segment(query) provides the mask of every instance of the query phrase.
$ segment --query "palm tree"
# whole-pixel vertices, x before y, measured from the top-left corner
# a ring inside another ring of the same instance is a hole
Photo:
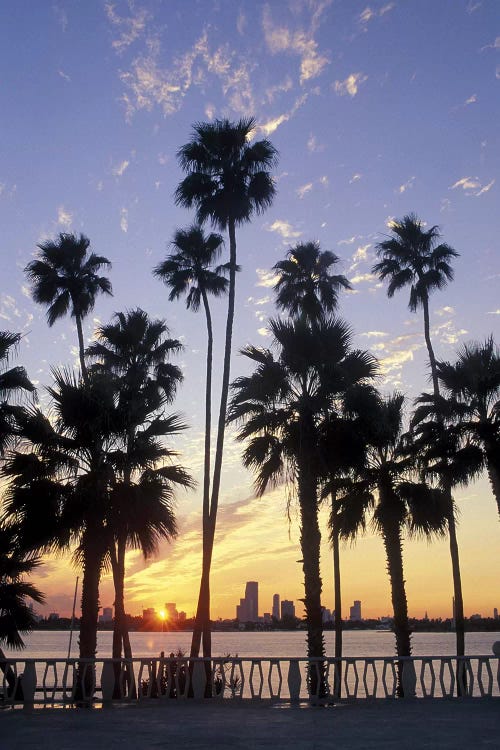
[[[446,524],[442,493],[421,482],[414,481],[415,465],[407,451],[402,451],[403,409],[404,398],[402,394],[395,393],[385,399],[377,395],[361,417],[366,443],[365,459],[345,482],[340,494],[337,521],[338,534],[341,538],[354,540],[359,531],[364,531],[367,521],[367,514],[372,512],[372,525],[383,539],[391,588],[397,657],[411,656],[411,640],[404,575],[402,534],[405,528],[412,535],[428,536],[445,534]],[[398,662],[398,695],[403,696],[402,672],[404,663]]]
[[[262,495],[268,487],[289,479],[295,486],[300,510],[300,538],[304,578],[308,655],[312,658],[323,657],[325,652],[322,631],[320,556],[321,535],[318,522],[319,485],[325,469],[326,457],[322,448],[321,436],[325,415],[336,411],[347,389],[372,377],[375,367],[374,359],[365,352],[350,350],[351,335],[347,325],[341,321],[325,318],[311,325],[303,318],[291,321],[272,320],[269,325],[277,352],[275,357],[271,350],[248,347],[242,351],[256,366],[251,376],[239,377],[234,381],[229,420],[243,422],[237,439],[248,441],[243,456],[244,464],[256,472],[255,486],[258,495]],[[320,661],[317,671],[311,669],[309,677],[312,695],[323,695],[326,689]]]
[[[194,225],[186,230],[177,230],[171,245],[176,250],[154,269],[153,273],[162,280],[170,289],[169,300],[177,299],[182,295],[186,295],[186,307],[195,311],[203,304],[206,320],[207,332],[204,463],[202,512],[203,520],[203,550],[202,575],[208,575],[210,569],[209,554],[211,440],[211,407],[213,344],[213,327],[208,295],[218,297],[227,293],[228,281],[223,274],[228,269],[227,265],[214,268],[214,264],[220,254],[223,242],[222,235],[212,233],[205,237],[202,227]],[[198,656],[203,636],[204,652],[211,653],[210,608],[210,598],[201,596],[210,582],[204,580],[200,587],[200,593],[191,648],[191,656]]]
[[[450,261],[459,254],[447,244],[439,242],[441,235],[437,226],[432,226],[429,230],[425,230],[422,223],[415,214],[409,214],[391,224],[392,236],[376,245],[376,250],[380,261],[374,265],[372,270],[382,279],[389,279],[387,293],[389,297],[406,286],[410,286],[409,308],[413,312],[422,307],[424,319],[424,333],[429,359],[434,396],[437,400],[440,395],[437,368],[430,333],[429,296],[432,291],[442,289],[454,276]],[[450,487],[442,486],[448,498],[448,524],[455,604],[455,612],[457,647],[457,656],[463,656],[465,651],[464,618],[458,544],[456,533],[454,503]]]
[[[454,274],[450,261],[460,255],[447,244],[438,242],[441,237],[438,226],[433,226],[428,230],[423,229],[424,225],[415,214],[408,214],[400,220],[393,221],[391,226],[392,236],[376,245],[376,251],[380,261],[374,265],[372,271],[379,276],[381,280],[389,279],[387,294],[391,299],[395,292],[410,285],[409,309],[413,312],[422,307],[424,319],[424,333],[428,354],[435,396],[439,394],[436,364],[430,333],[429,298],[432,291],[444,288],[447,282],[453,280]]]
[[[29,379],[25,368],[20,366],[8,367],[8,363],[10,351],[18,345],[21,337],[20,335],[0,330],[0,458],[4,455],[5,451],[11,446],[15,437],[17,430],[16,420],[19,415],[21,407],[14,402],[27,393],[34,393],[35,388]]]
[[[339,262],[339,258],[331,251],[321,251],[318,241],[298,244],[289,250],[285,259],[277,263],[272,269],[279,275],[274,288],[277,307],[295,318],[303,317],[312,324],[337,310],[339,293],[343,289],[350,289],[351,285],[345,276],[332,274],[331,269]],[[328,433],[330,444],[328,452],[328,482],[330,489],[332,533],[335,623],[335,655],[337,659],[336,682],[334,687],[335,695],[340,698],[342,643],[342,616],[339,541],[336,531],[336,493],[334,487],[334,475],[341,471],[339,463],[340,454],[349,445],[348,463],[353,457],[352,433],[346,434],[346,422],[341,420],[335,420],[330,426]]]
[[[163,439],[174,435],[185,427],[176,416],[164,418],[161,411],[166,404],[172,402],[182,375],[179,368],[167,361],[168,357],[182,348],[180,342],[167,337],[168,331],[163,320],[150,320],[145,310],[138,309],[123,313],[116,313],[114,322],[100,327],[97,332],[98,340],[86,350],[87,357],[98,360],[91,371],[112,377],[118,397],[117,431],[122,433],[122,445],[109,457],[115,468],[116,480],[111,494],[107,525],[110,531],[109,549],[115,589],[115,621],[113,641],[113,658],[120,660],[123,646],[125,659],[132,658],[125,613],[124,597],[125,555],[127,547],[140,548],[146,558],[156,552],[161,538],[170,538],[176,534],[176,524],[172,506],[172,492],[175,485],[191,486],[191,479],[180,466],[172,465],[155,468],[161,463],[170,462],[172,454],[163,444]]]
[[[195,207],[197,221],[201,224],[208,220],[217,228],[229,231],[229,274],[228,303],[220,404],[210,503],[208,537],[199,598],[203,603],[201,610],[205,613],[209,612],[210,588],[210,572],[219,497],[230,374],[231,348],[235,301],[235,286],[237,263],[236,227],[250,221],[253,215],[262,213],[271,205],[276,189],[268,171],[277,163],[277,152],[269,141],[263,140],[251,143],[250,138],[255,125],[254,119],[249,118],[233,123],[227,120],[216,120],[212,123],[199,123],[194,126],[192,140],[181,148],[178,153],[179,164],[186,175],[177,188],[175,195],[177,204],[189,208]],[[204,649],[204,656],[211,656],[210,643]]]
[[[439,382],[443,388],[447,402],[445,407],[447,412],[446,421],[457,424],[461,432],[475,444],[481,446],[484,452],[490,482],[500,516],[500,354],[491,335],[483,344],[475,342],[465,345],[458,353],[458,360],[454,363],[443,361],[436,362]]]
[[[352,289],[351,285],[345,276],[332,274],[330,269],[339,262],[339,258],[333,253],[329,251],[321,251],[318,241],[298,244],[289,250],[285,259],[275,264],[272,270],[279,274],[279,278],[275,285],[276,303],[278,308],[287,312],[293,316],[304,315],[310,320],[316,320],[323,315],[331,313],[337,308],[339,292],[343,289]]]
[[[107,258],[89,252],[90,240],[83,234],[60,233],[56,240],[48,240],[38,245],[40,252],[37,257],[26,266],[25,271],[32,286],[33,299],[38,303],[47,306],[47,320],[50,327],[69,312],[75,320],[77,330],[81,371],[84,381],[88,378],[84,355],[85,350],[82,327],[82,320],[93,310],[97,293],[112,294],[109,278],[97,274],[102,267],[109,268],[111,265]]]
[[[23,579],[25,576],[32,573],[40,564],[40,559],[32,554],[25,552],[19,547],[15,526],[0,521],[0,646],[6,645],[10,648],[21,649],[25,647],[22,635],[30,633],[36,623],[35,615],[26,602],[26,598],[42,605],[46,599],[36,586]],[[0,659],[4,659],[4,655],[0,647]]]
[[[114,471],[107,455],[114,445],[115,393],[106,378],[89,375],[87,382],[77,381],[73,374],[65,371],[54,371],[55,385],[48,389],[52,402],[50,419],[38,409],[25,410],[21,425],[23,448],[10,454],[4,472],[10,481],[3,502],[7,516],[19,525],[23,547],[34,550],[66,550],[76,545],[75,558],[83,567],[80,633],[80,659],[93,659],[96,653],[99,582],[107,548],[106,511],[109,506],[109,497],[114,478]]]

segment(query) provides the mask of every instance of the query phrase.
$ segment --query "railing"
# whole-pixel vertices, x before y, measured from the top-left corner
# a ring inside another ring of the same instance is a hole
[[[145,702],[211,698],[220,701],[236,700],[290,703],[310,702],[317,703],[374,699],[415,698],[419,699],[464,697],[475,698],[500,698],[500,660],[498,656],[418,656],[399,659],[392,657],[324,659],[290,658],[228,657],[210,659],[166,658],[142,658],[130,660],[98,659],[94,660],[62,659],[9,659],[0,661],[0,705],[18,707],[68,706],[84,704],[105,707],[116,702]]]

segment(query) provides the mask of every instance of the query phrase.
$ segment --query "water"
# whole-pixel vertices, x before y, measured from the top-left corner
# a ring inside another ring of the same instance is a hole
[[[242,657],[306,657],[305,633],[301,631],[282,632],[214,632],[212,636],[212,652],[214,656],[235,655]],[[188,654],[191,641],[191,631],[177,632],[130,632],[130,638],[134,657],[155,657],[163,650],[166,655],[179,649]],[[389,632],[367,630],[363,631],[345,631],[343,639],[343,651],[345,657],[368,657],[391,656],[395,654],[394,634]],[[3,649],[12,658],[54,659],[67,657],[69,638],[69,631],[35,631],[25,638],[26,649],[20,653]],[[455,635],[451,633],[415,633],[412,638],[414,656],[445,656],[455,654]],[[492,655],[492,644],[500,639],[500,632],[478,632],[466,634],[466,654],[471,655]],[[112,631],[98,631],[98,658],[111,658],[112,642]],[[326,653],[329,657],[334,655],[334,632],[325,631]],[[78,657],[78,634],[74,632],[71,656]]]

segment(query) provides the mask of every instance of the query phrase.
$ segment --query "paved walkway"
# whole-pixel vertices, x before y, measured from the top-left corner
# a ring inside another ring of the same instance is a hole
[[[29,713],[19,710],[0,710],[0,750],[154,750],[158,748],[223,750],[227,749],[266,750],[399,750],[450,750],[500,748],[500,699],[474,700],[393,702],[389,701],[351,703],[329,708],[287,707],[265,705],[169,703],[160,705],[125,706],[102,710],[71,709],[67,710],[47,709]]]

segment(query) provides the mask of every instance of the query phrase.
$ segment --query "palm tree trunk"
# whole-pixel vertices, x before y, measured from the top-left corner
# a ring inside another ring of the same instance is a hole
[[[234,317],[235,297],[236,262],[236,245],[235,224],[234,219],[229,219],[228,226],[230,245],[230,264],[228,302],[223,370],[216,447],[213,475],[212,489],[208,527],[208,535],[205,560],[207,571],[204,596],[204,606],[209,605],[209,580],[217,516],[220,487],[222,464],[230,375],[232,335]],[[211,657],[211,637],[209,623],[205,623],[205,627],[203,639],[203,653],[205,657]]]
[[[339,546],[340,542],[338,527],[336,520],[335,508],[336,496],[333,492],[331,496],[332,508],[332,537],[333,559],[334,595],[335,625],[335,650],[334,655],[337,660],[335,671],[333,693],[335,698],[341,698],[342,670],[342,641],[343,637],[342,614],[341,585],[341,576]]]
[[[487,469],[490,482],[497,505],[498,512],[500,517],[500,458],[499,453],[500,447],[496,446],[492,447],[487,444],[485,446],[485,450],[487,465]]]
[[[84,353],[85,349],[82,326],[82,321],[80,316],[76,314],[76,323],[79,346],[79,355],[82,377],[85,383],[88,383],[88,373],[85,361]]]
[[[320,573],[320,551],[321,535],[318,522],[317,495],[317,480],[309,468],[310,464],[304,447],[299,463],[298,476],[298,492],[300,508],[301,528],[300,539],[304,577],[304,586],[305,590],[304,603],[307,626],[307,648],[308,658],[325,657],[325,650],[323,634],[321,601],[322,583]],[[327,691],[324,674],[325,670],[325,664],[321,661],[310,665],[308,678],[311,696],[324,697]],[[304,441],[309,449],[311,443]]]
[[[400,525],[397,519],[385,519],[383,533],[383,540],[386,554],[387,566],[391,587],[391,595],[394,617],[394,627],[396,642],[396,652],[398,657],[411,656],[411,636],[408,615],[408,607],[405,586]],[[400,661],[398,665],[398,676],[397,695],[402,698],[404,694],[402,677],[404,662]]]
[[[454,504],[450,486],[448,486],[444,488],[448,502],[448,511],[447,516],[449,532],[450,550],[452,565],[452,569],[454,593],[454,615],[456,635],[456,649],[458,657],[465,655],[465,635],[464,614],[459,553],[454,512]],[[457,679],[457,690],[459,696],[463,693],[459,682]]]
[[[430,334],[430,322],[428,296],[425,296],[423,300],[424,330],[424,335],[429,358],[429,362],[431,371],[431,375],[433,386],[433,392],[436,399],[440,395],[439,387],[439,383],[437,371],[435,355],[432,345]]]
[[[8,696],[13,697],[17,700],[23,700],[22,680],[19,678],[18,687],[14,696],[14,690],[16,682],[16,676],[14,671],[11,666],[7,666],[7,658],[0,647],[0,669],[4,675],[4,678],[8,688]]]
[[[80,624],[79,645],[79,656],[81,660],[94,659],[97,651],[97,629],[99,602],[99,586],[104,552],[101,548],[98,537],[99,531],[89,526],[85,532],[82,540],[83,552],[83,569],[81,605],[82,613]],[[78,671],[77,697],[82,697],[82,689],[84,684],[87,698],[92,698],[89,694],[92,681],[92,666],[85,667],[85,663],[80,663]]]
[[[204,656],[211,655],[210,608],[210,575],[211,557],[208,552],[210,533],[210,469],[211,447],[211,398],[213,351],[213,332],[211,316],[207,294],[202,287],[201,292],[205,311],[207,327],[206,387],[205,406],[205,435],[204,458],[203,502],[202,511],[202,542],[203,546],[202,559],[202,574],[201,578],[198,604],[192,638],[190,656],[194,658],[199,656],[201,641],[203,635],[203,646]]]

